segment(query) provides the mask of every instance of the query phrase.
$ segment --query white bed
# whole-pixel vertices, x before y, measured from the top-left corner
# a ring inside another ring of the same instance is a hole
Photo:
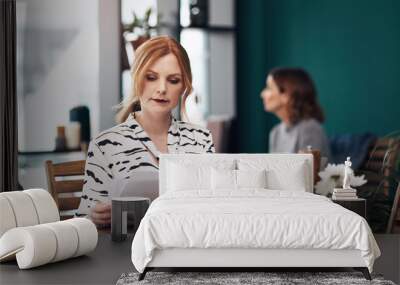
[[[381,254],[367,222],[361,217],[321,196],[313,194],[312,156],[308,154],[272,155],[274,154],[234,154],[172,155],[161,155],[160,164],[160,196],[152,204],[142,221],[132,243],[132,262],[143,278],[148,269],[159,267],[348,267],[361,268],[366,278],[370,278],[374,260]],[[234,173],[235,188],[229,187],[230,173]],[[262,188],[259,183],[265,169],[266,186]],[[213,167],[212,175],[208,176],[209,167]],[[191,176],[192,169],[199,169]]]

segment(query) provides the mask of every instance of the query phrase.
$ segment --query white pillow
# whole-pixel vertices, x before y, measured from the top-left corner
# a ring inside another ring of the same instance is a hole
[[[238,170],[254,170],[267,169],[267,188],[275,190],[304,191],[308,188],[308,176],[307,165],[305,160],[281,159],[282,160],[246,159],[238,159]]]
[[[267,182],[266,174],[266,170],[238,170],[218,169],[212,168],[211,174],[212,186],[212,190],[237,190],[241,188],[267,188],[266,180]]]
[[[167,174],[168,172],[167,183],[167,191],[183,191],[188,190],[199,189],[203,190],[211,189],[211,167],[205,166],[188,166],[171,162],[168,165]]]
[[[267,172],[264,168],[263,170],[236,170],[237,182],[237,188],[267,188]]]
[[[273,189],[282,190],[297,191],[301,191],[305,192],[307,188],[307,184],[306,173],[304,167],[304,161],[303,163],[299,163],[295,165],[295,167],[289,170],[284,171],[276,169],[269,170],[267,176],[268,184],[268,188]]]
[[[226,169],[220,169],[212,168],[211,175],[212,186],[211,186],[213,190],[225,189],[226,190],[236,190],[236,170]]]
[[[179,158],[175,158],[171,159],[169,158],[165,160],[165,164],[166,168],[169,168],[169,164],[176,164],[183,165],[187,167],[200,167],[207,166],[212,167],[218,169],[236,169],[236,160],[232,158],[233,159],[225,158],[211,159],[212,155],[206,154],[182,154]]]

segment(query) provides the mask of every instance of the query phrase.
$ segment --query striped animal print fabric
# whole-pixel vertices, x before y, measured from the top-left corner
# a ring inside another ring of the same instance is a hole
[[[86,163],[84,184],[82,196],[80,205],[75,216],[81,216],[89,214],[91,208],[98,202],[109,202],[112,196],[113,186],[117,180],[124,179],[134,179],[139,175],[141,170],[147,171],[153,169],[156,175],[158,175],[158,164],[159,152],[149,137],[140,125],[131,114],[125,122],[107,130],[101,133],[90,143]],[[168,153],[210,153],[215,152],[210,131],[204,128],[172,118],[171,125],[168,131]]]

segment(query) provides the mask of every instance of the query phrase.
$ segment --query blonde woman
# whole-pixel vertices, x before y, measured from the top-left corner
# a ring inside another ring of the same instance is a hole
[[[176,120],[170,113],[181,101],[182,110],[185,110],[185,102],[188,95],[192,90],[192,77],[189,59],[185,49],[172,38],[165,36],[159,36],[151,39],[141,45],[135,53],[135,59],[132,71],[133,86],[131,96],[121,104],[121,108],[117,116],[117,120],[120,124],[99,134],[90,144],[86,164],[84,186],[80,205],[76,215],[89,215],[93,222],[98,225],[110,225],[111,211],[110,198],[115,190],[113,186],[116,180],[129,179],[133,181],[140,176],[140,170],[154,169],[154,175],[158,175],[158,159],[160,153],[206,153],[214,152],[214,148],[211,135],[207,129],[188,123]]]

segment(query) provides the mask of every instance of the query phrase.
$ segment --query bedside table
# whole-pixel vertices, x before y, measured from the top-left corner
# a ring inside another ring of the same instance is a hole
[[[335,200],[331,199],[333,202],[338,204],[345,208],[350,210],[356,213],[366,219],[366,199],[360,198],[355,198],[357,199],[347,200]]]

